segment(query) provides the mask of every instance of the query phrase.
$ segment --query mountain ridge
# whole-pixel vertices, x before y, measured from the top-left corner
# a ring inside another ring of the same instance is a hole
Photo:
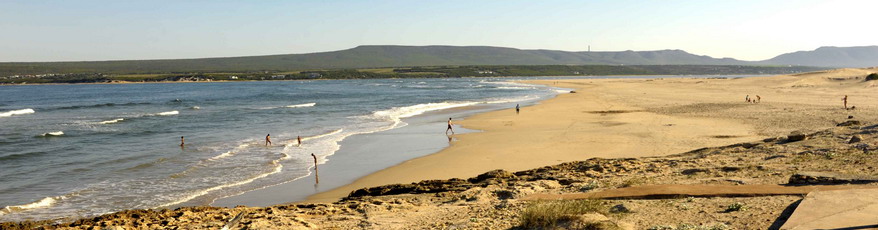
[[[301,54],[283,54],[252,56],[176,59],[96,61],[56,62],[0,62],[0,74],[77,73],[160,73],[246,71],[289,71],[304,70],[436,66],[487,65],[793,65],[831,67],[863,67],[878,66],[878,46],[842,47],[821,47],[812,51],[800,51],[778,55],[771,59],[760,61],[744,61],[731,58],[714,58],[710,56],[693,54],[679,49],[671,49],[647,51],[566,51],[542,49],[523,49],[489,46],[453,46],[443,45],[421,46],[385,45],[362,45],[353,48],[342,50]]]

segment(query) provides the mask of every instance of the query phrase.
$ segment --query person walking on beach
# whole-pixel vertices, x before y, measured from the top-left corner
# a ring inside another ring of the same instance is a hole
[[[515,109],[517,115],[520,111],[520,107],[519,104],[518,105],[517,103]]]
[[[301,136],[297,136],[297,146],[301,146],[302,142]]]
[[[452,125],[453,125],[451,121],[453,119],[451,118],[450,117],[447,123],[447,128],[445,132],[447,136],[449,130],[452,134],[454,134],[453,128]]]
[[[847,104],[848,100],[848,96],[846,95],[845,95],[842,100],[843,100],[845,110],[846,109],[848,109]]]
[[[265,145],[268,146],[272,144],[271,140],[270,139],[270,134],[267,134],[266,138],[265,136],[265,143],[266,141]]]

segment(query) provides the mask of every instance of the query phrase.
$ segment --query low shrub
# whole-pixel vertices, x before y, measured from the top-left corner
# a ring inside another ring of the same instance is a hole
[[[587,200],[571,200],[549,201],[540,201],[532,203],[525,208],[520,217],[521,226],[525,228],[534,229],[549,228],[555,226],[560,222],[574,220],[580,215],[588,213],[599,213],[606,214],[608,207],[603,201],[586,199]]]

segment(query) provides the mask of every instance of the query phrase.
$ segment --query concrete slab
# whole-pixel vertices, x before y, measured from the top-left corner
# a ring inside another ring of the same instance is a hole
[[[826,191],[815,191],[808,194],[802,201],[781,229],[797,230],[804,229],[878,229],[878,188],[870,189],[858,189]]]

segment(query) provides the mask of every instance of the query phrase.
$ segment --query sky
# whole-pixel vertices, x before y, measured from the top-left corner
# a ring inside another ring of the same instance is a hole
[[[119,60],[219,57],[323,52],[348,49],[361,45],[431,45],[486,46],[574,51],[605,51],[681,49],[691,53],[719,58],[728,57],[744,60],[764,60],[783,53],[815,49],[822,46],[857,46],[878,45],[878,31],[876,27],[878,0],[801,1],[753,0],[715,1],[711,0],[574,1],[546,0],[486,0],[466,1],[386,0],[364,1],[332,0],[298,1],[201,1],[197,0],[175,1],[8,0],[1,0],[0,5],[0,62]]]

